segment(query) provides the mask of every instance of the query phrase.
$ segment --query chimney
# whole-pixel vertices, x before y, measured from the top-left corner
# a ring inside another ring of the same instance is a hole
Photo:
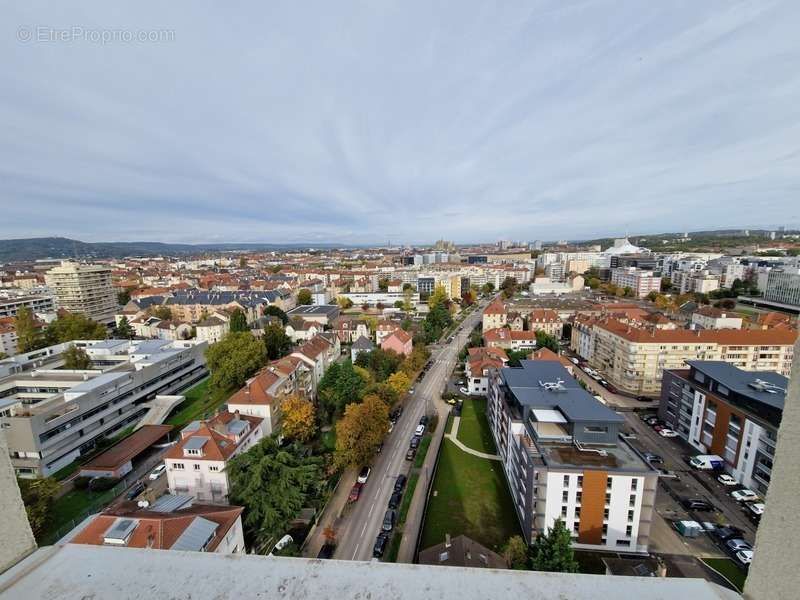
[[[449,533],[446,533],[445,536],[445,548],[450,548],[451,546],[451,537]]]

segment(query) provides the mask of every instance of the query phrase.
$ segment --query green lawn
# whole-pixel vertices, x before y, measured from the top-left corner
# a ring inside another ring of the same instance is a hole
[[[446,423],[445,434],[447,434],[451,433],[451,432],[453,421],[452,411],[448,416]]]
[[[478,398],[464,399],[462,409],[461,418],[457,436],[460,441],[470,448],[482,452],[492,454],[496,454],[496,448],[489,427],[485,412],[486,410],[486,400]]]
[[[406,488],[400,507],[398,517],[398,523],[402,525],[405,521],[410,505],[415,489],[419,479],[419,473],[411,473],[409,476]]]
[[[422,439],[419,446],[414,462],[414,468],[421,468],[428,450],[432,437],[430,434],[426,434]]]
[[[493,550],[500,552],[510,536],[521,534],[518,522],[501,466],[498,462],[479,458],[462,451],[449,440],[445,439],[442,446],[435,480],[422,534],[421,549],[443,542],[447,533],[453,536],[464,534]]]
[[[93,492],[86,489],[74,489],[55,500],[52,509],[52,522],[47,533],[39,540],[40,544],[47,544],[54,543],[60,537],[67,533],[70,528],[78,524],[79,520],[91,513],[98,511],[103,508],[114,499],[116,493],[113,489],[100,492]]]
[[[165,423],[175,426],[177,430],[182,428],[190,422],[212,416],[216,409],[224,403],[228,396],[227,394],[209,390],[209,378],[207,378],[183,393],[186,399],[177,407]]]
[[[733,560],[725,558],[703,558],[702,561],[722,575],[741,592],[744,588],[746,574]]]

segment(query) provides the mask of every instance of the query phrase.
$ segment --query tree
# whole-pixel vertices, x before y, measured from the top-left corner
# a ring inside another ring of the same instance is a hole
[[[379,383],[374,383],[368,386],[365,391],[365,394],[372,394],[376,395],[385,403],[389,406],[393,405],[399,400],[399,395],[393,387],[386,382]]]
[[[166,305],[158,305],[156,306],[152,306],[149,311],[151,315],[159,319],[164,320],[171,320],[173,316],[172,312],[170,307]]]
[[[282,403],[281,408],[282,417],[281,422],[281,432],[285,438],[303,443],[312,438],[316,430],[316,410],[314,405],[310,400],[294,395],[288,398]]]
[[[402,308],[404,312],[409,312],[413,310],[413,298],[414,294],[413,287],[411,287],[409,283],[407,288],[404,284],[403,291],[403,295]]]
[[[375,381],[380,382],[384,381],[401,366],[402,359],[397,353],[392,350],[385,350],[381,348],[376,348],[371,351],[359,353],[356,359],[356,365],[366,368],[371,372]]]
[[[541,330],[535,331],[536,335],[537,347],[540,348],[544,347],[549,349],[557,354],[559,353],[559,347],[558,340],[554,337]]]
[[[435,342],[442,334],[444,330],[452,324],[452,318],[445,305],[439,304],[428,312],[423,323],[423,328],[427,342],[430,343]]]
[[[525,570],[528,568],[529,560],[528,554],[529,548],[522,536],[517,535],[509,538],[504,550],[503,555],[509,568],[516,570]]]
[[[334,460],[339,467],[364,465],[369,462],[388,431],[389,420],[388,407],[376,394],[366,395],[363,402],[348,405],[342,418],[336,424],[336,446]]]
[[[475,293],[471,288],[462,293],[462,304],[465,306],[469,306],[475,303]]]
[[[230,460],[226,469],[230,483],[229,499],[232,504],[245,507],[243,523],[251,543],[260,549],[277,540],[278,536],[285,532],[289,524],[318,492],[320,486],[321,458],[308,455],[304,447],[296,443],[280,447],[274,435],[263,439],[249,450],[236,456]]]
[[[274,305],[270,305],[265,308],[263,312],[263,316],[274,316],[280,318],[284,325],[285,326],[288,322],[288,316],[283,310],[278,307]]]
[[[655,302],[655,301],[658,297],[660,294],[654,290],[647,294],[646,299],[651,302]]]
[[[508,361],[507,366],[512,367],[517,367],[521,366],[520,361],[527,359],[531,352],[530,350],[509,350],[505,352],[507,353]]]
[[[131,298],[131,294],[130,290],[126,288],[122,290],[117,293],[117,300],[119,305],[124,306],[129,302]]]
[[[672,286],[671,278],[667,277],[662,277],[661,280],[660,288],[662,292],[669,292]]]
[[[52,522],[53,516],[53,506],[56,494],[60,489],[59,483],[54,479],[49,477],[36,479],[18,479],[18,484],[31,528],[36,538],[39,539],[45,533]]]
[[[430,311],[442,305],[446,305],[450,302],[445,288],[443,285],[437,285],[433,292],[428,299],[428,304]]]
[[[387,278],[381,278],[378,282],[379,291],[382,292],[387,292],[388,290],[389,279]]]
[[[541,571],[573,573],[578,572],[578,564],[575,560],[571,542],[571,535],[559,517],[547,533],[540,534],[534,541],[531,553],[532,569]]]
[[[134,337],[135,333],[126,316],[122,316],[114,331],[114,337],[122,339],[131,339]]]
[[[339,305],[341,309],[345,310],[350,308],[354,305],[353,304],[352,300],[347,297],[341,296],[337,298],[337,302]]]
[[[586,284],[589,288],[594,290],[595,289],[599,288],[601,284],[601,280],[595,277],[589,277],[586,282]]]
[[[267,355],[270,360],[275,360],[283,357],[287,355],[291,352],[292,344],[291,338],[286,335],[284,328],[276,323],[270,323],[264,329],[263,340]]]
[[[298,291],[297,298],[297,305],[309,305],[313,304],[313,298],[310,290],[303,288]]]
[[[72,344],[63,352],[64,368],[70,370],[85,370],[90,368],[92,363],[91,359],[85,350],[73,344]]]
[[[15,327],[17,335],[17,346],[20,353],[27,353],[42,348],[48,344],[37,321],[32,311],[29,307],[21,307],[18,311],[15,320]]]
[[[105,326],[92,320],[81,313],[64,313],[48,325],[45,335],[49,344],[65,343],[76,340],[105,339],[108,333]]]
[[[397,393],[398,397],[407,392],[411,385],[411,381],[408,375],[401,371],[397,371],[388,377],[386,383]]]
[[[410,283],[405,283],[402,285],[402,289],[404,292],[408,290],[411,290],[413,294],[414,286]]]
[[[3,352],[0,352],[0,360],[3,360],[9,357],[7,353]]]
[[[229,332],[243,332],[248,331],[248,328],[246,316],[244,312],[241,308],[235,308],[231,314],[229,325]]]
[[[623,289],[623,296],[626,297],[633,297],[635,294],[632,288],[626,285]]]
[[[403,301],[399,300],[398,300],[394,302],[393,307],[399,309],[403,309]]]
[[[363,396],[366,385],[364,379],[355,369],[351,361],[347,360],[342,363],[335,363],[330,366],[321,379],[318,388],[318,396],[320,407],[324,412],[325,422],[331,422],[333,415],[342,414],[348,404],[360,401]]]
[[[248,332],[232,332],[206,350],[206,362],[211,373],[210,385],[217,390],[227,391],[239,388],[266,363],[267,355],[265,345]]]
[[[240,256],[239,259],[239,268],[243,269],[247,267],[247,258],[244,256]]]
[[[481,292],[485,295],[487,295],[493,293],[495,288],[494,284],[491,282],[486,282],[481,288]]]
[[[503,281],[500,287],[502,291],[504,298],[510,298],[516,293],[518,285],[517,280],[513,277],[507,276]]]

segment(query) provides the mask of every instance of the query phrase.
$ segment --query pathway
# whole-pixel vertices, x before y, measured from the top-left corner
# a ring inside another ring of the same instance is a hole
[[[502,459],[496,454],[490,454],[477,451],[465,445],[459,440],[457,438],[457,434],[461,417],[454,417],[451,430],[451,433],[445,435],[444,437],[449,439],[460,449],[465,452],[484,459],[499,461]]]

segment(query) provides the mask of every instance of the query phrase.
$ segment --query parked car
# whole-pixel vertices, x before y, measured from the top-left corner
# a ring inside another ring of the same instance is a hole
[[[416,454],[416,449],[414,448],[410,448],[407,452],[405,458],[406,461],[412,461],[414,458]]]
[[[160,478],[165,473],[166,469],[166,465],[162,463],[153,469],[149,475],[149,480],[154,481]]]
[[[693,468],[701,470],[719,470],[724,468],[725,464],[724,460],[719,455],[696,455],[696,456],[689,458],[687,462]]]
[[[140,481],[134,484],[128,491],[126,494],[126,500],[132,500],[134,499],[145,490],[145,484]]]
[[[572,364],[579,365],[580,363],[579,359],[575,358],[576,357],[572,357],[568,359],[572,362],[574,363]]]
[[[641,413],[639,416],[642,421],[648,424],[649,420],[656,420],[657,422],[658,416],[651,413]]]
[[[407,479],[406,475],[402,474],[397,476],[394,486],[394,491],[397,492],[402,491],[406,485]]]
[[[350,502],[354,502],[358,501],[362,489],[364,484],[356,482],[353,486],[349,495],[348,500]]]
[[[421,436],[424,434],[425,430],[425,425],[420,424],[416,427],[415,432],[415,436]]]
[[[725,542],[726,547],[733,552],[738,552],[742,550],[752,550],[752,545],[743,539],[739,538],[733,538],[735,539],[730,539]]]
[[[744,489],[735,490],[730,494],[732,498],[738,502],[754,502],[759,499],[758,495],[750,489],[742,488]]]
[[[402,497],[402,492],[394,492],[390,497],[388,505],[389,509],[397,509],[401,503]]]
[[[635,397],[636,400],[642,402],[650,402],[651,400],[649,397],[641,395]]]
[[[752,562],[753,554],[754,556],[753,550],[744,549],[736,553],[736,559],[744,565],[748,565]]]
[[[470,394],[468,388],[464,387],[460,387],[459,390],[460,393],[464,395],[468,395]]]
[[[373,557],[377,558],[381,558],[385,551],[388,540],[388,536],[383,533],[377,536],[375,543],[373,547]]]
[[[367,481],[371,472],[371,468],[368,466],[364,466],[359,473],[357,480],[358,483],[365,484]]]
[[[420,419],[419,421],[419,425],[426,425],[429,423],[430,419],[427,415],[423,415]]]
[[[457,383],[457,385],[462,386],[466,384],[467,383],[463,380],[458,380]]]
[[[731,475],[724,473],[717,477],[718,482],[726,486],[734,486],[738,484],[738,482]]]
[[[648,417],[645,421],[645,423],[651,426],[655,426],[659,424],[659,420],[658,418],[653,416],[654,417]]]
[[[615,394],[618,393],[618,389],[612,384],[611,383],[607,383],[606,385],[606,389],[610,392]]]
[[[415,391],[414,387],[411,387],[408,391],[409,394],[414,394],[414,390]]]
[[[608,382],[602,378],[597,381],[604,387],[606,387],[608,386]]]
[[[322,559],[328,559],[332,558],[335,550],[335,545],[331,544],[324,544],[320,550],[318,554],[317,558]]]
[[[660,455],[650,452],[645,452],[643,456],[648,463],[653,464],[663,464],[663,459]]]
[[[391,433],[392,433],[395,423],[395,422],[390,420],[388,430],[389,435]]]
[[[396,518],[396,512],[392,509],[388,509],[385,514],[382,525],[382,530],[386,532],[391,532],[394,527]]]
[[[667,428],[661,428],[658,432],[662,437],[669,438],[673,438],[678,436],[677,432],[671,429]]]
[[[729,540],[729,539],[740,538],[744,535],[744,532],[740,529],[736,527],[730,526],[720,527],[714,530],[713,535],[723,542]]]
[[[417,449],[420,443],[422,437],[414,435],[416,436],[413,436],[410,442],[410,446],[408,446],[412,449]]]
[[[457,401],[456,399],[451,397],[446,400],[446,403],[450,405],[454,405],[458,402]]]
[[[709,502],[702,499],[698,499],[686,498],[681,501],[681,503],[687,510],[698,511],[711,511],[715,510],[714,506]]]
[[[764,503],[758,502],[753,503],[747,503],[746,506],[750,517],[756,520],[760,520],[761,516],[763,515],[765,506]]]

